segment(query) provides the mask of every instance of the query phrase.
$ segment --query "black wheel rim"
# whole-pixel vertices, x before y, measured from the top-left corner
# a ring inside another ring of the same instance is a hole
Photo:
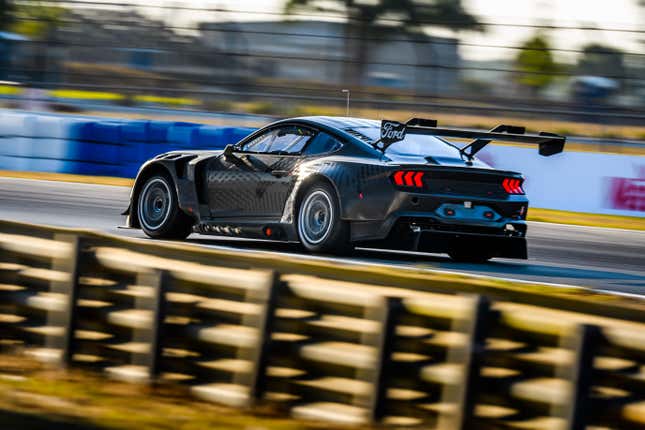
[[[330,196],[324,190],[317,190],[307,195],[302,204],[298,224],[301,239],[312,245],[316,245],[322,242],[327,238],[331,231],[335,214]]]
[[[147,182],[141,193],[139,200],[139,216],[141,224],[148,230],[158,230],[166,221],[170,213],[171,205],[171,193],[168,184],[162,178],[154,178]]]

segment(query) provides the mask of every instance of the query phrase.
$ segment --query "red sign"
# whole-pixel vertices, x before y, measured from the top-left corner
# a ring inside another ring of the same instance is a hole
[[[645,179],[615,178],[609,178],[611,182],[609,197],[611,208],[614,209],[637,211],[645,211]]]

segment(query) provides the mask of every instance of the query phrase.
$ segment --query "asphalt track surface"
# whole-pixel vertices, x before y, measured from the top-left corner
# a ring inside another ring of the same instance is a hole
[[[530,222],[528,235],[529,261],[496,259],[486,264],[468,264],[452,262],[446,255],[397,253],[380,250],[357,250],[353,256],[341,260],[357,263],[374,263],[472,274],[547,283],[585,286],[593,289],[645,296],[645,231],[635,231]],[[89,228],[123,236],[146,238],[142,231],[117,228],[125,222],[120,214],[127,205],[129,189],[124,187],[8,178],[0,178],[0,219],[12,220],[69,227]],[[278,254],[297,254],[312,258],[340,260],[334,257],[307,255],[295,244],[220,238],[193,234],[186,241],[197,246],[252,251],[264,251]]]

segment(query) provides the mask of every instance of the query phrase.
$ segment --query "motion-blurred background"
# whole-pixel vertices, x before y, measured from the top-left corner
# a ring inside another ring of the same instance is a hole
[[[445,124],[485,128],[498,118],[513,117],[530,118],[529,128],[544,128],[540,122],[548,122],[552,131],[570,135],[645,140],[645,49],[645,1],[590,2],[563,0],[435,0],[431,1],[351,0],[181,0],[153,2],[0,0],[0,103],[6,107],[95,112],[138,107],[295,116],[309,114],[345,114],[346,89],[350,89],[352,113],[376,117],[431,113]]]

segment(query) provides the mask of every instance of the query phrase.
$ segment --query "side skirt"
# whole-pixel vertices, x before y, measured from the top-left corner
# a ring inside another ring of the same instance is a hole
[[[201,234],[254,239],[280,240],[283,241],[298,241],[297,233],[294,225],[289,223],[281,223],[273,219],[262,220],[262,219],[247,220],[233,219],[203,219],[193,227],[193,231]]]

